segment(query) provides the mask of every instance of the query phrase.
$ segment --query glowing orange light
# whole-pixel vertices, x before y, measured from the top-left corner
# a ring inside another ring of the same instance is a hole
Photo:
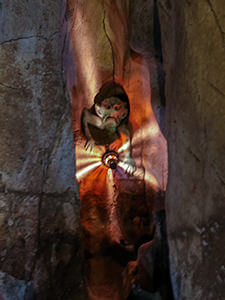
[[[95,165],[95,163],[100,165],[101,163],[101,159],[104,152],[104,148],[102,147],[97,146],[94,150],[94,152],[86,151],[84,147],[84,143],[83,143],[76,146],[76,155],[77,175],[76,174],[77,179],[79,179],[84,176],[88,171],[89,173],[89,167]]]
[[[85,158],[79,159],[79,167],[81,167],[81,166],[96,162],[100,161],[100,158],[98,157],[92,157],[88,158]]]
[[[101,160],[100,162],[95,163],[90,165],[87,167],[83,169],[78,172],[77,172],[76,176],[78,180],[86,174],[92,170],[96,168],[102,164]]]

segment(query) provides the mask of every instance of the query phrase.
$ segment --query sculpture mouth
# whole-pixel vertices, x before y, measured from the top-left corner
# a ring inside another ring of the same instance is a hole
[[[103,154],[102,159],[103,164],[109,168],[114,169],[116,169],[118,165],[119,161],[118,153],[114,151],[108,151]]]
[[[107,121],[112,123],[112,125],[117,126],[120,122],[120,121],[119,117],[110,115],[106,117],[105,116],[104,122]]]

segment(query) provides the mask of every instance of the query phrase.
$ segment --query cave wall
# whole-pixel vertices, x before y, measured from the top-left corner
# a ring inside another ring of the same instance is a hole
[[[66,96],[61,61],[63,46],[61,32],[63,6],[61,1],[23,1],[18,0],[0,2],[0,102],[1,106],[0,115],[0,264],[0,298],[4,300],[34,299],[80,299],[81,273],[81,264],[78,256],[79,242],[79,203],[74,175],[75,171],[74,147],[73,143],[70,99]]]
[[[26,1],[16,0],[11,3],[1,2],[0,7],[0,80],[1,100],[0,137],[0,299],[36,299],[81,299],[80,261],[78,257],[79,239],[79,202],[77,198],[77,188],[74,184],[74,156],[71,119],[71,107],[65,92],[61,63],[63,47],[61,33],[61,15],[63,10],[61,1]],[[225,291],[224,226],[225,162],[223,155],[225,147],[224,136],[225,102],[224,72],[225,68],[225,26],[223,14],[224,5],[222,0],[193,1],[177,0],[158,0],[157,5],[159,12],[162,34],[163,60],[166,73],[167,123],[167,136],[169,143],[169,176],[166,206],[170,253],[171,273],[175,299],[223,299]],[[154,55],[152,35],[153,18],[149,14],[154,6],[152,1],[139,0],[130,2],[130,29],[129,42],[132,49],[144,56],[151,69],[152,107],[159,122],[163,103],[159,94],[158,67],[161,58]],[[106,54],[102,62],[104,66],[113,67]],[[151,38],[146,42],[145,35]]]
[[[224,229],[225,221],[224,212],[225,204],[224,200],[225,192],[225,161],[224,157],[225,141],[224,135],[225,123],[225,85],[224,81],[225,67],[225,35],[224,0],[190,1],[171,0],[165,1],[158,0],[162,33],[163,57],[166,74],[167,132],[169,159],[169,174],[166,200],[167,222],[169,241],[171,270],[175,299],[220,299],[224,299],[225,291],[225,261],[224,248],[225,240]]]

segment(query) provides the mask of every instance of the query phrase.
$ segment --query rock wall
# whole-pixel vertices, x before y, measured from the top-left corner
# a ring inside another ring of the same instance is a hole
[[[78,256],[79,242],[79,201],[76,195],[77,190],[74,177],[75,169],[70,100],[66,96],[61,63],[62,49],[61,25],[62,1],[23,1],[5,1],[0,4],[0,26],[1,30],[0,39],[0,137],[0,268],[1,272],[0,285],[0,298],[4,300],[21,299],[80,299],[81,273],[80,260]]]
[[[224,215],[225,203],[225,161],[224,157],[225,141],[224,135],[225,123],[225,84],[224,80],[225,68],[225,33],[224,0],[191,1],[171,0],[163,1],[159,0],[158,5],[160,16],[162,32],[163,56],[166,75],[167,123],[167,133],[169,153],[169,174],[166,204],[170,254],[171,270],[175,299],[202,299],[224,299],[225,291],[225,259],[224,250],[225,238],[224,231],[225,219]]]
[[[26,299],[82,299],[81,265],[78,254],[79,244],[79,204],[74,179],[74,153],[73,146],[70,103],[66,96],[61,63],[63,49],[61,31],[62,1],[26,1],[17,0],[0,3],[0,88],[1,92],[0,131],[0,296],[3,300]],[[151,72],[152,103],[157,119],[161,121],[160,111],[163,106],[157,74],[163,75],[161,68],[161,58],[154,53],[155,45],[153,39],[155,25],[151,10],[158,8],[162,33],[163,59],[166,75],[167,123],[167,136],[169,144],[169,178],[167,194],[167,220],[169,240],[171,271],[175,299],[216,299],[223,300],[225,292],[224,224],[225,166],[224,154],[225,94],[224,76],[225,66],[225,26],[223,13],[224,9],[223,0],[192,1],[176,0],[166,0],[148,1],[140,0],[130,2],[129,21],[129,45],[131,50],[142,54],[148,62]],[[105,36],[104,48],[98,57],[104,67],[112,68],[112,63],[106,53],[107,41]],[[148,44],[145,36],[151,36]]]

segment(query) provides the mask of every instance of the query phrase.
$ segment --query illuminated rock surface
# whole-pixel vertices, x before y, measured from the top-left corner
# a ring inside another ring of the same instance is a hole
[[[135,16],[140,14],[140,6],[129,5],[129,1],[100,1],[96,0],[90,1],[72,0],[68,2],[69,16],[68,28],[71,36],[67,36],[67,50],[72,60],[64,59],[68,85],[72,100],[73,118],[73,124],[75,139],[77,174],[80,186],[81,210],[81,222],[83,230],[83,243],[85,272],[84,277],[90,300],[109,300],[126,299],[130,292],[132,279],[130,277],[129,262],[136,259],[138,246],[152,239],[154,228],[152,214],[156,206],[155,200],[158,192],[165,190],[167,178],[167,146],[153,112],[151,104],[149,64],[156,64],[155,58],[153,37],[150,33],[151,42],[145,44],[147,33],[142,30],[135,21]],[[132,127],[131,155],[136,167],[136,171],[132,175],[125,172],[129,167],[124,162],[119,150],[126,146],[122,134],[116,139],[104,143],[101,130],[95,126],[95,135],[90,137],[93,124],[89,127],[90,133],[86,130],[88,122],[91,118],[97,125],[97,120],[104,123],[96,112],[96,106],[93,106],[95,97],[102,90],[106,83],[110,84],[113,80],[122,86],[129,99],[129,123]],[[105,152],[111,150],[118,151],[120,162],[115,170],[108,169],[106,165],[102,164],[101,159]],[[95,149],[85,149],[85,139],[96,142]],[[140,42],[129,36],[130,31],[129,25],[135,34],[139,34]],[[149,23],[151,30],[153,26],[148,20],[148,13],[143,20],[147,29]],[[74,71],[69,67],[70,61],[75,61]],[[152,6],[147,6],[149,15],[153,14]],[[152,49],[148,48],[152,41]]]

